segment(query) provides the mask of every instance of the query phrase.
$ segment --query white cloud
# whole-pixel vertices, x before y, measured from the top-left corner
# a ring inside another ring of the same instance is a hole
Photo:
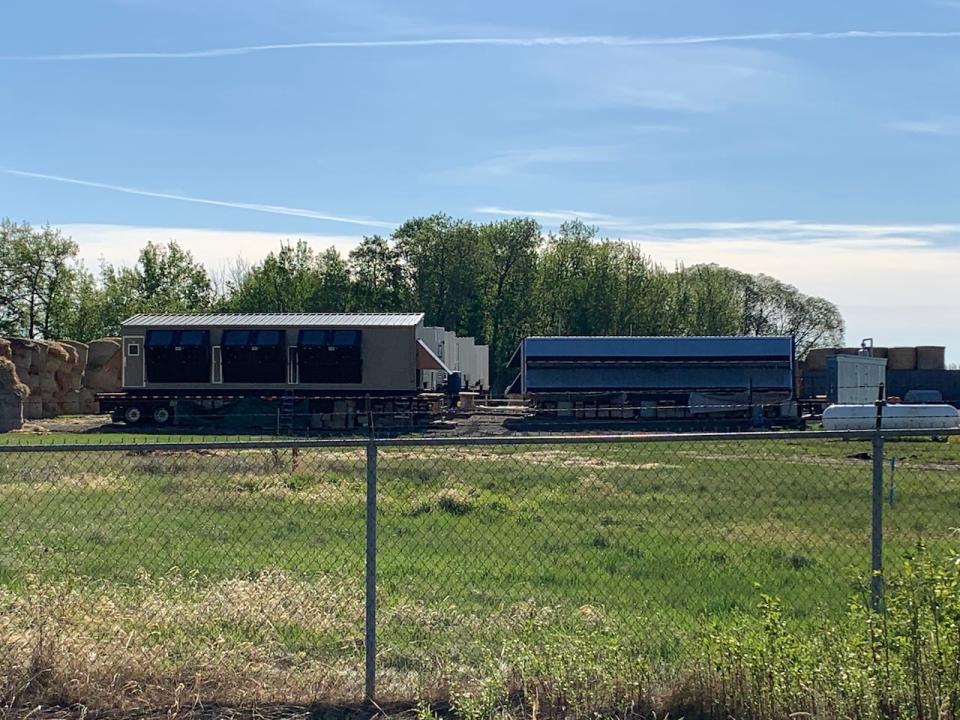
[[[265,232],[173,227],[159,227],[101,224],[64,224],[57,227],[79,244],[80,258],[93,270],[102,259],[113,264],[131,264],[136,261],[140,249],[148,242],[163,243],[174,240],[210,269],[217,269],[240,257],[252,262],[262,259],[266,254],[279,248],[281,243],[305,240],[318,250],[334,247],[345,255],[362,240],[361,235],[333,235]]]
[[[512,218],[517,217],[531,217],[549,226],[554,226],[567,221],[580,220],[587,224],[606,229],[612,229],[620,227],[620,220],[614,216],[586,211],[559,209],[535,210],[525,210],[505,208],[494,206],[486,206],[473,209],[476,214],[489,215]]]
[[[955,135],[960,134],[960,118],[956,117],[946,117],[935,119],[901,121],[890,124],[890,128],[897,131],[916,134],[939,135]]]
[[[177,194],[151,191],[61,176],[1,168],[0,172],[10,175],[69,184],[140,196],[252,211],[262,213],[300,217],[317,220],[370,227],[387,228],[396,227],[397,223],[374,219],[336,215],[314,210],[274,205],[217,200]]]
[[[474,213],[507,217],[526,216],[538,219],[550,224],[576,219],[623,236],[682,239],[687,241],[714,240],[747,240],[755,238],[783,241],[812,242],[817,241],[874,243],[882,241],[899,246],[925,246],[938,239],[960,239],[960,223],[920,223],[904,224],[834,223],[799,221],[792,219],[780,219],[729,221],[647,222],[639,219],[585,211],[569,210],[527,210],[485,206],[474,209]]]
[[[726,43],[766,43],[788,41],[880,40],[897,39],[947,39],[960,37],[960,31],[879,31],[848,30],[823,32],[777,32],[712,35],[662,36],[625,36],[601,35],[513,37],[462,37],[407,39],[381,39],[350,41],[325,41],[250,45],[180,51],[147,51],[43,54],[37,55],[0,55],[0,61],[47,61],[171,60],[221,58],[275,51],[464,46],[547,47],[552,46],[569,47],[586,46],[631,47],[704,45]]]
[[[512,150],[501,152],[492,157],[461,169],[446,171],[442,174],[458,177],[468,176],[473,177],[491,177],[513,175],[553,165],[562,164],[600,163],[616,160],[622,148],[616,146],[596,145],[569,145]]]

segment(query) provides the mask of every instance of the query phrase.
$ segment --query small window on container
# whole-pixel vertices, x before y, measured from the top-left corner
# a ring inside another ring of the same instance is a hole
[[[149,347],[157,347],[170,346],[174,344],[174,340],[175,332],[166,330],[151,330],[146,332],[145,344]]]
[[[256,346],[275,346],[282,345],[282,335],[281,331],[275,330],[261,330],[254,333],[254,338],[252,344]]]
[[[195,331],[181,331],[178,345],[186,347],[205,347],[208,343],[208,332],[197,330]]]
[[[248,343],[249,331],[243,330],[228,330],[223,333],[221,340],[221,346],[236,347],[246,346]]]
[[[135,343],[128,344],[128,356],[136,356],[140,355],[139,350],[140,349],[139,344]]]
[[[335,347],[342,348],[346,348],[359,347],[361,343],[361,335],[359,330],[338,330],[331,333],[332,337],[330,344]]]
[[[307,347],[326,347],[329,343],[329,332],[325,330],[300,330],[299,345]]]

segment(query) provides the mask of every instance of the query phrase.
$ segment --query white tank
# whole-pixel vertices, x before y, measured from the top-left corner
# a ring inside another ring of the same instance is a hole
[[[893,404],[883,407],[881,429],[890,430],[923,429],[953,429],[960,428],[960,410],[945,404],[926,404],[920,405]],[[823,412],[822,421],[825,430],[873,430],[876,426],[876,407],[872,404],[829,405]]]

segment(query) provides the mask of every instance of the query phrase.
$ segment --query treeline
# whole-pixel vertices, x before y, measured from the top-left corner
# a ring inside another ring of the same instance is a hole
[[[750,275],[717,265],[665,268],[643,254],[634,243],[599,238],[597,229],[575,220],[546,235],[536,222],[526,217],[481,224],[438,215],[404,222],[390,237],[368,236],[345,257],[332,248],[318,252],[303,241],[284,245],[254,265],[239,259],[230,266],[210,271],[174,242],[146,245],[133,266],[102,265],[95,274],[77,261],[78,246],[53,227],[38,228],[6,221],[0,224],[0,332],[31,337],[87,339],[117,333],[122,319],[139,312],[186,312],[209,311],[263,312],[424,311],[427,325],[440,325],[491,345],[491,364],[496,387],[511,380],[503,367],[521,337],[534,334],[589,335],[796,335],[800,355],[815,346],[842,344],[844,325],[838,309],[826,299],[804,295],[793,287],[764,275]]]

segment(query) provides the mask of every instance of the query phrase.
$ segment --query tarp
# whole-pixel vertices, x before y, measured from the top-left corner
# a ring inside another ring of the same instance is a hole
[[[423,340],[417,339],[416,369],[421,370],[437,370],[442,371],[448,374],[451,372],[438,356],[425,344]]]

